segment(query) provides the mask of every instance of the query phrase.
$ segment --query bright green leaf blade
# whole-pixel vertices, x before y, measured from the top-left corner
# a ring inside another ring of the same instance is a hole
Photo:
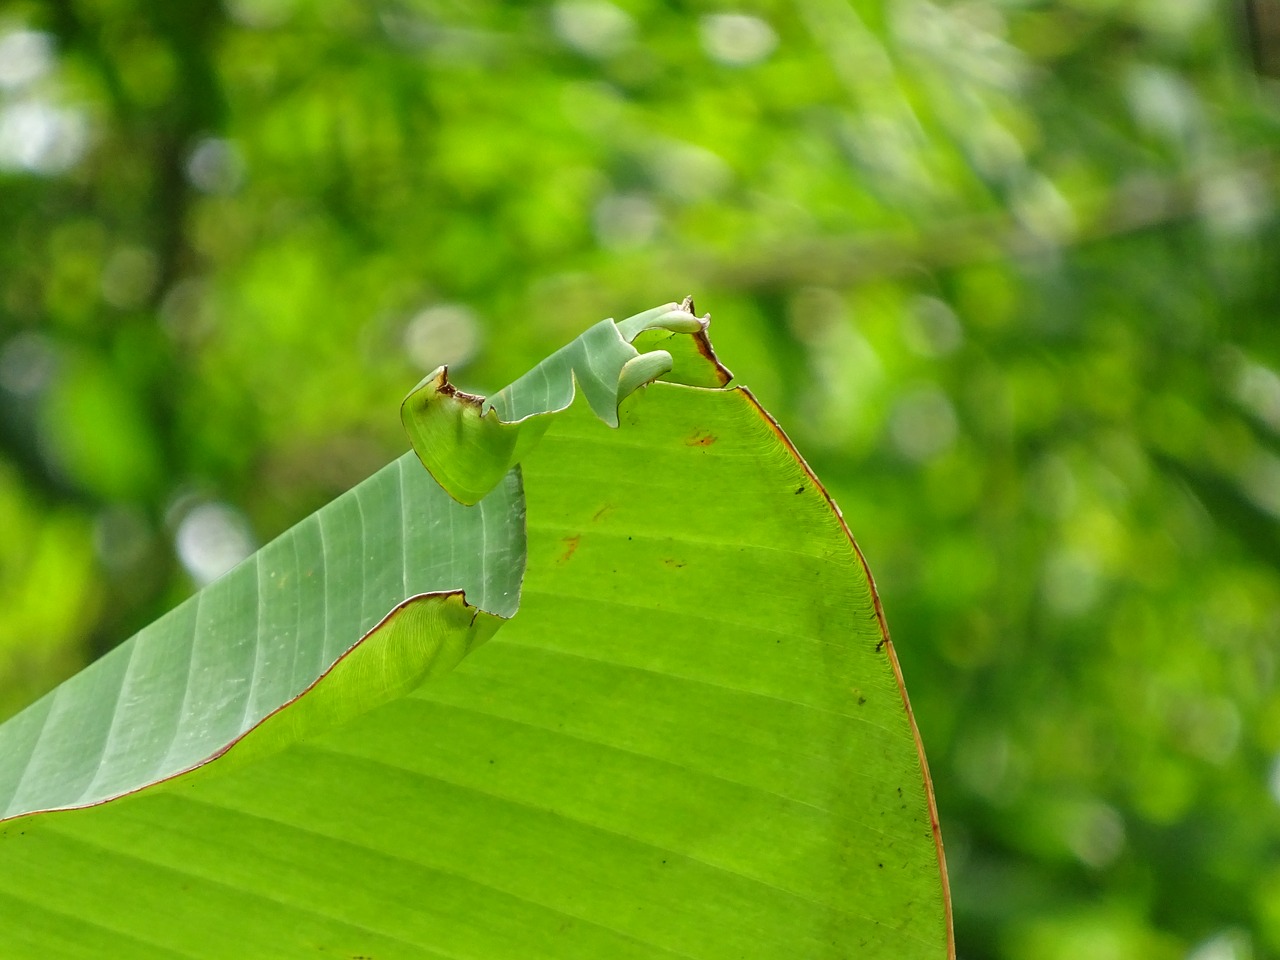
[[[414,770],[456,782],[488,797],[512,835],[554,835],[563,854],[516,877],[513,868],[492,867],[509,891],[658,946],[669,955],[701,957],[946,957],[949,927],[931,799],[912,723],[868,578],[838,513],[774,426],[745,392],[691,390],[658,383],[624,403],[622,430],[609,436],[578,409],[557,421],[523,466],[530,506],[530,562],[521,614],[494,644],[445,681],[422,688],[424,724],[449,724],[452,748],[414,759]],[[380,738],[363,735],[349,748],[371,757]],[[540,893],[549,876],[565,878],[564,889]]]
[[[259,551],[243,564],[0,727],[0,815],[9,818],[33,811],[94,804],[173,776],[209,760],[312,685],[405,599],[432,592],[463,591],[473,606],[507,618],[515,612],[523,569],[523,504],[517,472],[475,509],[462,508],[425,475],[414,456],[407,454]],[[399,620],[387,624],[376,661],[369,654],[358,659],[365,667],[335,692],[325,715],[334,723],[421,681],[429,667],[420,654],[453,659],[456,645],[473,643],[472,610],[467,616],[436,625],[426,646],[416,627],[407,640],[420,653],[416,660],[405,659]]]

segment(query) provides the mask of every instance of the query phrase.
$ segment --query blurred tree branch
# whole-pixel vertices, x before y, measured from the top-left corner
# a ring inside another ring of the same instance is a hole
[[[1194,219],[1225,223],[1240,215],[1241,193],[1248,202],[1251,191],[1274,193],[1279,181],[1276,153],[1266,150],[1244,155],[1229,166],[1208,168],[1180,177],[1161,177],[1151,174],[1133,174],[1109,194],[1086,205],[1097,212],[1070,234],[1052,237],[1039,233],[1007,211],[928,226],[918,231],[870,236],[829,236],[697,264],[696,269],[713,282],[740,289],[766,290],[800,284],[844,286],[874,279],[896,278],[918,270],[946,269],[1012,258],[1021,258],[1089,245]],[[1224,183],[1239,188],[1234,190],[1214,189]]]
[[[1245,26],[1249,36],[1249,45],[1255,70],[1262,75],[1280,79],[1280,2],[1276,0],[1245,0]]]

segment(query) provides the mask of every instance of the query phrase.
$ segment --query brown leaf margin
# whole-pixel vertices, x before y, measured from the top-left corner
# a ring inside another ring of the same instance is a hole
[[[750,406],[774,434],[825,500],[848,540],[867,580],[882,638],[876,649],[886,654],[894,674],[917,749],[932,832],[935,841],[942,893],[947,946],[947,960],[956,960],[952,902],[939,817],[930,773],[922,739],[913,714],[900,665],[891,639],[881,600],[871,570],[840,509],[823,484],[774,417],[766,410],[747,387],[739,385],[728,388],[741,392]]]

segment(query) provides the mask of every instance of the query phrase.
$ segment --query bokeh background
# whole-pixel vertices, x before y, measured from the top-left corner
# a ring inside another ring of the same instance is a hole
[[[11,714],[253,549],[405,449],[397,403],[423,373],[447,361],[460,385],[484,393],[503,385],[590,323],[693,293],[728,364],[781,421],[839,501],[877,576],[936,780],[963,960],[1244,960],[1280,956],[1280,171],[1280,13],[1274,0],[740,0],[565,0],[547,4],[475,0],[11,0],[0,8],[0,717]]]

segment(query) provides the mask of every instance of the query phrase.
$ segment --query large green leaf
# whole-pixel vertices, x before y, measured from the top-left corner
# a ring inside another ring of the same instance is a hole
[[[947,957],[950,913],[927,775],[871,580],[838,512],[784,435],[744,388],[716,386],[726,378],[687,306],[665,306],[662,329],[640,334],[647,321],[592,328],[588,337],[534,371],[547,390],[512,389],[488,404],[455,393],[441,371],[409,401],[411,433],[420,452],[449,448],[445,482],[480,504],[464,508],[404,457],[0,729],[0,797],[10,798],[0,834],[0,952],[7,957],[389,957],[510,958]],[[521,610],[482,648],[501,616],[510,617],[523,573]],[[664,371],[686,382],[639,386]],[[571,406],[575,383],[589,402]],[[580,360],[597,372],[589,388]]]

